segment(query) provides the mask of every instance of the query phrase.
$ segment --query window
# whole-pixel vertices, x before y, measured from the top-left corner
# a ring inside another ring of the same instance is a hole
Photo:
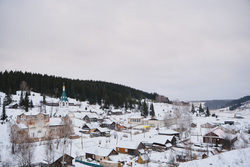
[[[125,152],[128,152],[127,148],[126,150],[125,148]]]

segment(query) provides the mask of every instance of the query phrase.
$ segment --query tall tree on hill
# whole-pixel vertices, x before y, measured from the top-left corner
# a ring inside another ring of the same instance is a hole
[[[7,117],[5,107],[5,103],[3,103],[2,111],[1,120],[4,120],[2,121],[6,120]]]
[[[145,99],[142,105],[142,115],[146,117],[148,116],[148,107],[146,101]]]
[[[210,112],[208,107],[207,106],[206,112],[206,116],[209,117],[210,116]]]
[[[151,103],[150,108],[150,114],[153,118],[155,115],[154,107],[153,103]]]
[[[24,102],[25,111],[28,112],[29,106],[29,100],[28,93],[26,91]]]
[[[11,102],[12,104],[12,97],[10,93],[7,93],[4,99],[4,102],[6,106],[10,104]]]
[[[199,113],[203,113],[204,111],[204,109],[202,107],[201,102],[199,108]]]
[[[24,100],[23,95],[23,91],[21,91],[20,99],[19,104],[20,106],[24,106]]]
[[[191,112],[194,114],[195,112],[194,104],[192,104]]]

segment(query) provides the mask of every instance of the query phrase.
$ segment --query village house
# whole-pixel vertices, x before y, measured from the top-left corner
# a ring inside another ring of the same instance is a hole
[[[116,123],[115,122],[108,119],[104,119],[100,126],[100,127],[107,128],[112,129],[110,130],[115,130],[116,128]]]
[[[160,135],[174,136],[179,138],[179,132],[169,129],[165,130],[163,130],[158,133]]]
[[[136,125],[134,124],[142,124],[142,121],[143,117],[141,116],[136,116],[128,118],[128,123]]]
[[[73,128],[70,126],[72,122],[71,121],[70,117],[54,118],[50,118],[48,114],[43,113],[39,112],[26,112],[28,113],[23,113],[17,116],[16,124],[14,126],[13,124],[12,133],[15,128],[15,131],[23,132],[27,133],[29,138],[34,141],[43,140],[45,140],[57,138],[61,138],[66,134],[65,129],[66,123],[69,128],[67,133],[72,134],[74,134]]]
[[[231,146],[237,139],[237,135],[230,134],[225,132],[222,130],[218,128],[208,133],[203,136],[203,142],[205,143],[222,144],[223,146],[223,147],[227,148]]]
[[[110,137],[110,130],[106,128],[100,128],[100,127],[96,129],[92,132],[94,133],[98,133],[99,135],[98,136]]]
[[[199,126],[202,128],[215,128],[217,125],[215,123],[211,123],[207,122],[208,123],[205,123]]]
[[[106,161],[110,160],[109,157],[109,156],[114,155],[118,155],[117,151],[116,151],[113,149],[104,148],[98,147],[89,147],[85,148],[86,159],[91,158],[91,159],[99,162],[99,161],[103,161],[107,160]]]
[[[123,115],[123,112],[120,110],[110,110],[109,112],[108,110],[108,115]]]
[[[142,120],[142,124],[145,125],[147,125],[151,127],[152,128],[158,128],[166,126],[165,125],[164,120],[163,119],[159,120],[161,119],[152,118],[148,119],[149,118],[145,118]]]
[[[235,134],[240,132],[240,129],[233,125],[226,124],[224,125],[219,126],[219,128],[227,133],[230,133]]]
[[[97,123],[87,123],[82,126],[82,130],[79,131],[86,134],[89,134],[93,132],[95,131],[93,130],[96,130],[99,126],[99,124]]]
[[[71,156],[67,154],[64,154],[64,156],[60,154],[55,154],[54,156],[55,161],[51,163],[45,162],[41,162],[39,165],[42,167],[63,167],[61,166],[68,167],[72,167],[74,166],[72,162],[74,158]]]
[[[122,153],[131,155],[135,155],[137,156],[141,154],[142,151],[143,153],[145,148],[144,144],[141,143],[143,142],[131,141],[119,141],[116,147],[116,151],[119,153]]]
[[[83,117],[83,120],[87,122],[87,123],[96,122],[98,121],[98,116],[96,114],[92,113],[93,114],[88,114]]]

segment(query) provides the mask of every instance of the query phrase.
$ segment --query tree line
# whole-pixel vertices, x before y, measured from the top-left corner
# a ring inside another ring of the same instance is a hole
[[[54,76],[44,75],[36,73],[25,72],[19,71],[5,71],[0,73],[0,91],[9,94],[14,94],[17,90],[21,90],[22,85],[23,81],[27,84],[26,86],[29,90],[53,97],[60,97],[62,90],[63,83],[65,84],[67,96],[81,101],[85,101],[88,100],[90,104],[98,104],[108,109],[111,104],[116,108],[122,107],[129,108],[133,108],[135,104],[138,104],[138,100],[147,98],[148,99],[155,100],[157,93],[149,93],[139,90],[118,84],[100,81],[86,80],[72,79]]]

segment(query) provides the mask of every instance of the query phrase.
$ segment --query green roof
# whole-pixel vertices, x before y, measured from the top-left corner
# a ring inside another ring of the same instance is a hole
[[[60,100],[61,101],[68,101],[68,99],[64,90],[63,90]]]

